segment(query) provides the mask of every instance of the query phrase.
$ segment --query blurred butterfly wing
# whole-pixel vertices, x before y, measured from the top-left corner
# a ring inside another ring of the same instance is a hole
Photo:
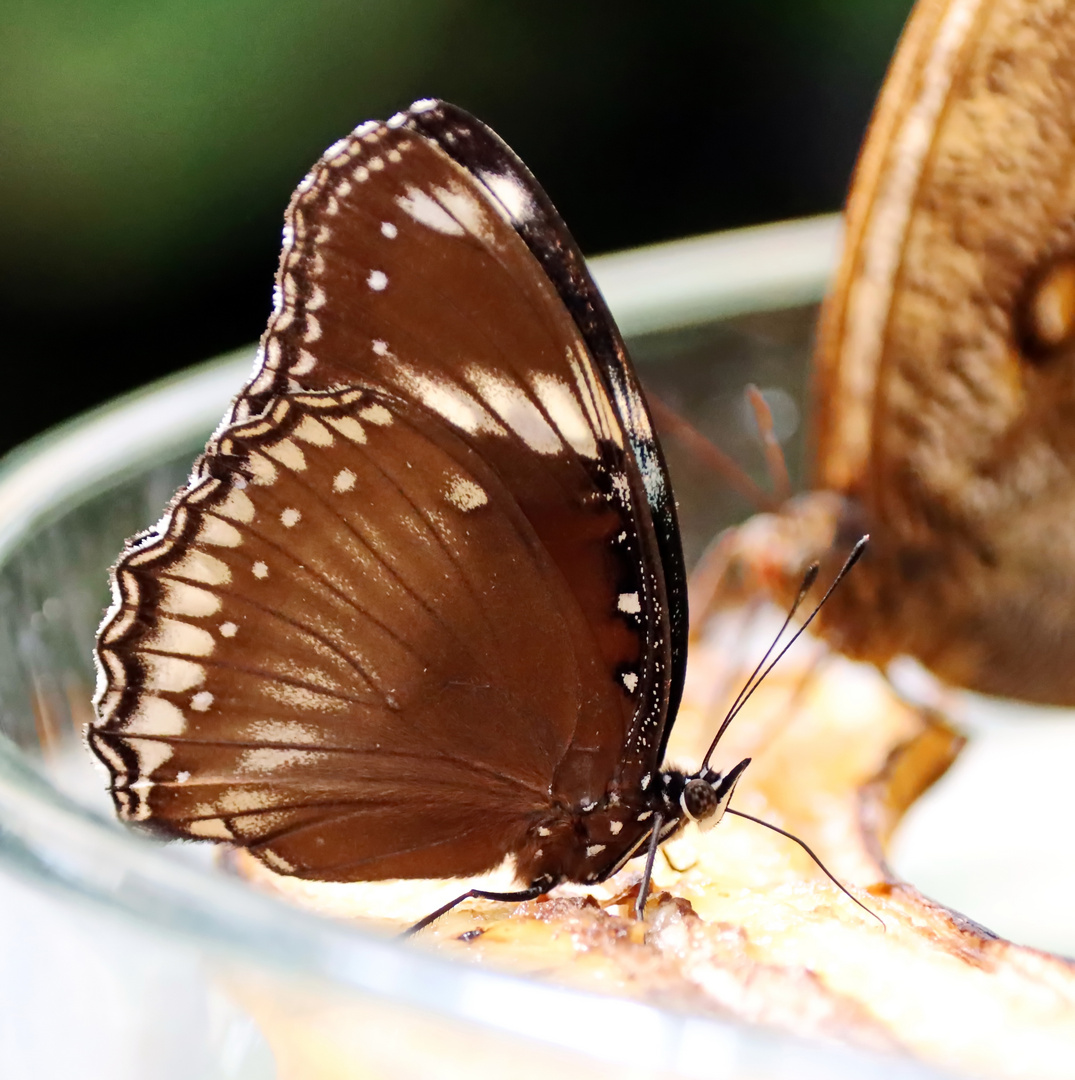
[[[564,223],[528,170],[495,134],[467,114],[444,103],[424,102],[383,125],[368,123],[332,148],[301,185],[288,211],[274,314],[263,342],[263,365],[235,406],[239,416],[256,413],[268,394],[296,389],[322,390],[362,381],[432,407],[498,469],[585,611],[612,681],[631,687],[624,767],[633,776],[658,766],[680,693],[686,661],[686,589],[675,509],[663,461],[644,402],[618,332]],[[580,747],[606,744],[608,737],[596,730],[580,739]],[[596,516],[583,508],[604,499],[611,513]]]
[[[912,10],[882,87],[856,167],[844,214],[843,255],[823,306],[813,361],[814,396],[811,434],[815,443],[813,487],[859,494],[868,486],[883,339],[887,329],[889,309],[896,287],[907,229],[930,142],[924,135],[946,101],[945,85],[952,81],[952,29],[945,37],[946,48],[932,57],[938,33],[952,4],[947,0],[922,0]],[[923,88],[933,91],[921,108],[915,108]]]
[[[1070,167],[1075,141],[1075,11],[1070,4],[927,0],[916,5],[879,103],[849,199],[845,258],[823,318],[816,370],[817,485],[854,496],[865,511],[864,527],[875,529],[875,575],[864,567],[829,617],[858,590],[883,635],[951,680],[983,690],[1054,701],[1075,700],[1075,647],[1067,630],[1075,598],[1068,536],[1075,495],[1070,465],[1075,449],[1070,421],[1075,354],[1067,341],[1047,358],[1029,353],[1019,331],[1028,299],[1045,269],[1075,249],[1075,192]]]

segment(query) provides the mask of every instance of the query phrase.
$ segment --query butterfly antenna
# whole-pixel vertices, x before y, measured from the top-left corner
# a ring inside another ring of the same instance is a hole
[[[800,838],[770,823],[728,806],[725,813],[746,819],[777,833],[799,845],[830,880],[854,903],[879,922],[883,929],[887,931],[887,927],[883,920],[873,911],[854,896],[828,869],[812,849]]]
[[[773,641],[748,677],[726,713],[725,717],[703,760],[702,770],[707,769],[710,758],[727,727],[753,689],[756,680],[760,681],[759,674],[779,642],[807,593],[816,580],[819,570],[819,564],[815,562],[808,567],[797,595]]]
[[[732,488],[754,505],[758,511],[772,511],[778,508],[779,502],[761,488],[732,457],[718,447],[680,414],[665,403],[647,388],[646,397],[652,417],[661,432],[673,436],[687,448],[693,456],[715,472]]]
[[[702,770],[707,769],[712,755],[725,731],[761,683],[810,625],[837,586],[860,558],[868,543],[870,536],[864,535],[857,542],[835,578],[809,616],[767,666],[762,669],[818,575],[819,568],[817,563],[810,564],[795,600],[778,633],[732,705],[703,758]]]
[[[780,443],[775,433],[775,427],[771,410],[762,393],[755,385],[749,384],[746,389],[746,395],[751,406],[762,442],[771,481],[775,497],[781,504],[791,496],[791,485],[786,460]]]
[[[785,619],[769,647],[747,679],[727,712],[726,716],[706,756],[706,764],[721,735],[747,694],[771,654],[776,647],[806,595],[816,580],[819,570],[819,564],[815,562],[808,567],[795,600],[791,606]]]

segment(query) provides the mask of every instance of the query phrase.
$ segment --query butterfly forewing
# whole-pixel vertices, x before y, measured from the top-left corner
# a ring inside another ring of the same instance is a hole
[[[501,474],[581,604],[610,671],[632,689],[630,753],[639,752],[635,773],[659,762],[669,696],[677,698],[684,662],[685,609],[678,533],[664,466],[617,332],[563,223],[527,169],[492,132],[464,113],[441,103],[403,114],[387,125],[365,125],[331,150],[298,190],[289,211],[277,288],[278,307],[263,343],[263,363],[237,407],[254,412],[271,391],[322,390],[370,379],[406,400],[420,401],[452,424]],[[599,498],[608,504],[603,516],[590,512]]]
[[[180,834],[235,839],[287,873],[336,880],[468,874],[489,868],[516,850],[537,821],[591,807],[611,790],[636,790],[657,766],[682,664],[669,626],[683,589],[674,514],[659,453],[613,326],[602,329],[599,296],[566,304],[559,279],[586,276],[568,235],[542,192],[499,140],[462,113],[440,116],[444,141],[463,123],[482,151],[517,165],[513,188],[461,164],[415,127],[416,115],[433,124],[436,111],[425,107],[386,126],[366,126],[332,149],[300,188],[289,211],[274,315],[262,346],[262,364],[158,529],[131,543],[116,569],[114,608],[102,629],[99,650],[103,678],[92,744],[112,771],[115,799],[124,816]],[[544,240],[540,260],[515,226],[522,220]],[[676,558],[662,566],[661,549],[673,542]],[[546,216],[540,230],[526,200]]]

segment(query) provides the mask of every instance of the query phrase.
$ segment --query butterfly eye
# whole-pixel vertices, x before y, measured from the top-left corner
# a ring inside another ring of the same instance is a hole
[[[704,830],[717,823],[714,817],[718,808],[718,798],[714,787],[705,780],[696,778],[688,781],[681,795],[681,805],[684,813]]]
[[[1017,311],[1019,332],[1023,349],[1029,356],[1037,360],[1046,360],[1075,337],[1075,257],[1068,256],[1051,262],[1033,277],[1026,294]]]

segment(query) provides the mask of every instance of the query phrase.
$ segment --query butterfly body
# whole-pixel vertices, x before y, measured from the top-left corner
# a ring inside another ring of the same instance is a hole
[[[88,741],[107,768],[119,816],[168,836],[231,841],[283,874],[328,881],[470,876],[510,862],[528,896],[564,881],[599,882],[691,819],[719,820],[745,762],[724,776],[705,767],[694,775],[661,767],[686,665],[686,591],[675,511],[659,446],[624,347],[569,234],[532,175],[493,133],[451,105],[423,101],[385,124],[366,124],[330,149],[297,191],[288,212],[274,309],[254,373],[157,526],[129,542],[113,573],[114,602],[99,632],[97,717]]]
[[[844,256],[822,314],[814,371],[814,471],[812,492],[739,542],[728,539],[717,560],[731,559],[741,573],[754,543],[765,545],[757,575],[791,596],[805,564],[867,531],[872,543],[852,578],[819,616],[820,628],[841,650],[882,665],[901,653],[914,656],[948,681],[980,691],[1054,704],[1075,704],[1075,637],[1069,630],[1075,606],[1075,347],[1071,260],[1075,242],[1075,12],[1068,3],[1018,0],[921,0],[910,17],[871,124],[847,205]]]

